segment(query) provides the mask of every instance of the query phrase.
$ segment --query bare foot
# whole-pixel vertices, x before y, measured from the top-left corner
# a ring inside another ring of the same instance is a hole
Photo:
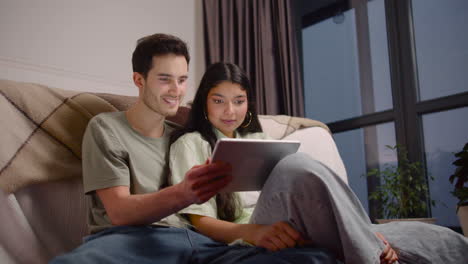
[[[398,262],[398,257],[396,251],[392,248],[388,242],[382,234],[378,232],[375,232],[376,236],[383,241],[386,246],[381,255],[380,256],[380,263],[383,264],[391,264],[396,262],[397,260]]]

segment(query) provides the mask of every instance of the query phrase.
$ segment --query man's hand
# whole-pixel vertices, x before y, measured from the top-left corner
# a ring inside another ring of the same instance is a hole
[[[232,169],[230,165],[223,163],[214,163],[208,164],[208,162],[202,165],[196,166],[187,172],[184,180],[178,184],[153,192],[141,194],[131,194],[129,186],[117,186],[96,190],[96,192],[102,202],[113,225],[141,225],[150,224],[177,212],[182,209],[194,203],[204,203],[229,183],[232,178],[231,173]]]
[[[248,242],[257,246],[265,248],[271,251],[275,251],[280,250],[286,248],[291,248],[304,243],[304,240],[299,233],[286,222],[281,221],[271,225],[255,225],[249,235],[249,237],[245,239]]]
[[[232,180],[232,168],[229,164],[220,162],[210,163],[208,159],[205,164],[194,166],[187,172],[183,181],[178,184],[182,189],[183,194],[186,196],[189,203],[201,204],[207,201],[215,195]]]

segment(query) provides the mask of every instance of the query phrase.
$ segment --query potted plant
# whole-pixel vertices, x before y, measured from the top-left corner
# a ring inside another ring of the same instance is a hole
[[[458,199],[457,208],[457,212],[463,232],[468,237],[468,186],[465,186],[468,181],[468,143],[466,143],[463,148],[460,152],[454,154],[457,159],[452,164],[456,166],[455,172],[449,178],[449,180],[452,184],[455,183],[452,193]]]
[[[419,162],[410,162],[408,158],[406,149],[401,145],[391,146],[387,145],[386,147],[391,150],[396,152],[398,157],[398,165],[388,164],[384,164],[383,169],[372,169],[367,174],[368,177],[378,177],[380,180],[380,184],[375,191],[370,194],[369,198],[380,202],[379,215],[386,219],[375,219],[379,223],[385,223],[396,219],[408,221],[421,221],[431,223],[435,223],[435,218],[425,218],[428,211],[428,204],[422,197],[428,197],[428,184],[427,186],[423,165]],[[431,205],[435,206],[435,201],[430,200]],[[428,178],[433,180],[432,176]]]

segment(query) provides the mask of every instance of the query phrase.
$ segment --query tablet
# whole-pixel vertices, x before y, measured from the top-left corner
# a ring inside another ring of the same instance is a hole
[[[222,161],[230,163],[233,168],[233,181],[220,192],[254,191],[261,190],[267,178],[275,166],[281,159],[290,154],[296,153],[300,145],[300,141],[287,140],[272,140],[250,139],[242,139],[222,138],[217,141],[211,157],[212,162],[217,161]]]

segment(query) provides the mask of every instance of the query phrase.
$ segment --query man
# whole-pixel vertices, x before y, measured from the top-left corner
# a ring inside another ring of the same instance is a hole
[[[203,203],[229,182],[229,177],[213,178],[221,174],[229,175],[229,167],[224,164],[206,164],[192,169],[187,175],[183,183],[158,191],[164,181],[166,172],[166,158],[168,137],[173,129],[165,121],[166,116],[175,115],[185,93],[189,59],[187,48],[183,42],[175,37],[158,34],[141,39],[133,55],[133,80],[139,91],[138,101],[125,112],[100,114],[89,123],[83,142],[83,174],[85,191],[91,194],[94,209],[90,223],[93,227],[92,232],[114,225],[120,226],[152,224],[156,222],[183,227],[184,220],[173,217],[162,219],[193,203]]]
[[[89,225],[92,235],[86,237],[83,245],[68,254],[55,258],[52,263],[248,263],[274,263],[273,259],[283,262],[292,257],[298,263],[308,260],[328,257],[322,251],[289,249],[281,252],[269,252],[260,248],[240,246],[230,246],[212,240],[188,229],[188,221],[175,213],[193,203],[204,203],[231,181],[231,168],[228,164],[218,163],[208,163],[193,167],[186,175],[181,183],[164,188],[168,173],[166,162],[170,134],[173,129],[165,120],[166,116],[175,115],[185,93],[188,68],[190,57],[185,43],[177,37],[163,34],[156,34],[139,39],[132,58],[133,70],[133,80],[139,91],[138,101],[125,112],[116,112],[99,114],[90,121],[83,140],[83,176],[84,190],[91,200],[89,216]]]

